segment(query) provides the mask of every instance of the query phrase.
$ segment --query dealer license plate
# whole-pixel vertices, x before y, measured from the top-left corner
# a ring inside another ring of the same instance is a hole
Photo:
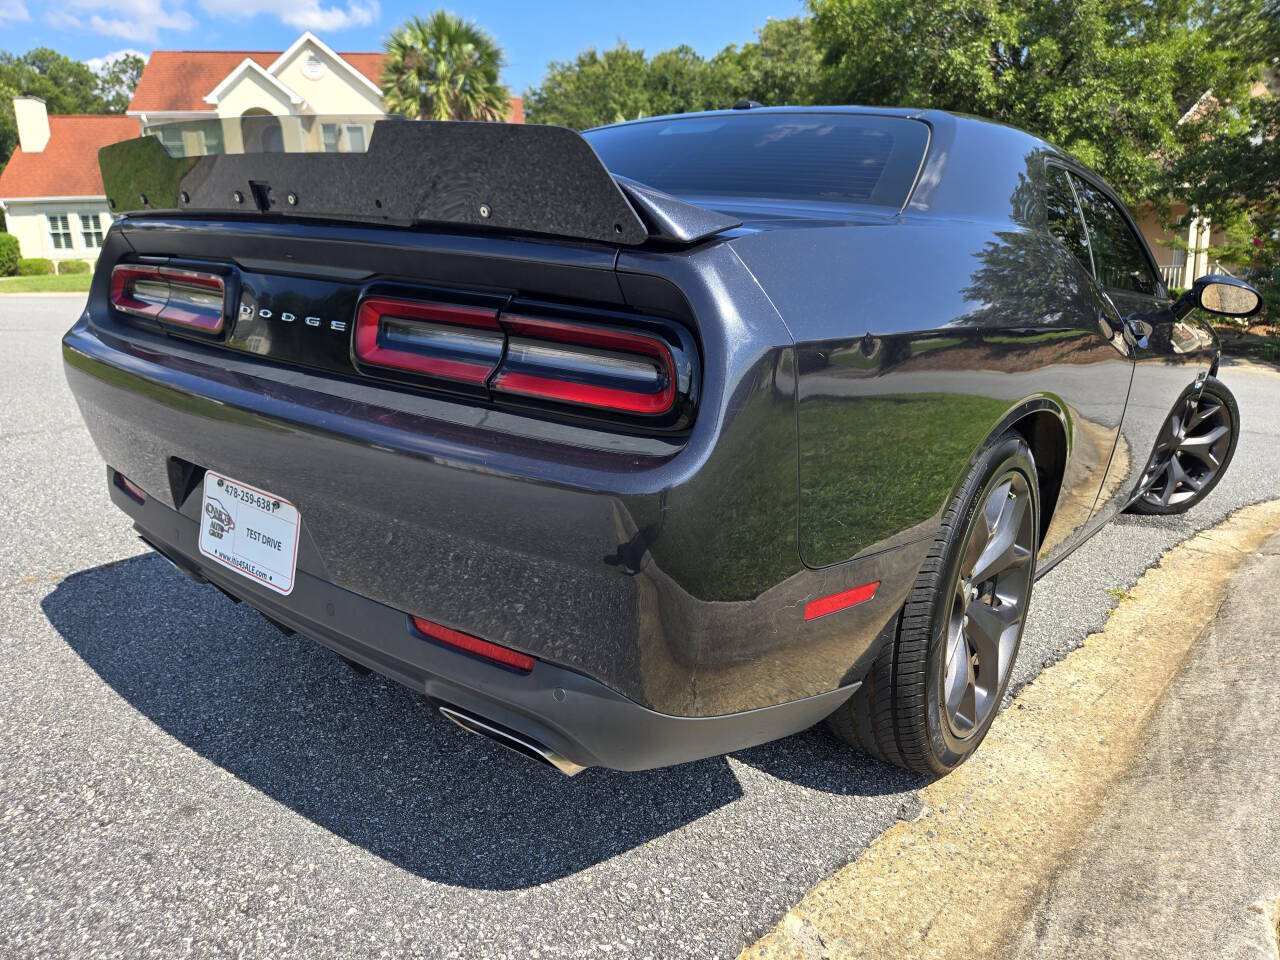
[[[300,518],[295,506],[282,498],[208,470],[204,478],[199,547],[201,553],[215,562],[283,595],[290,594],[294,586]]]

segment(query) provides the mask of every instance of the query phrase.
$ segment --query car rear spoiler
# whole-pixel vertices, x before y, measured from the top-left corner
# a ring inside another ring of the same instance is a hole
[[[251,214],[409,225],[436,224],[527,233],[632,246],[655,240],[688,245],[739,225],[739,221],[610,174],[594,150],[578,133],[563,127],[499,123],[381,120],[375,123],[366,153],[264,153],[171,157],[155,135],[104,146],[98,154],[108,204],[115,213],[196,212],[207,214]]]

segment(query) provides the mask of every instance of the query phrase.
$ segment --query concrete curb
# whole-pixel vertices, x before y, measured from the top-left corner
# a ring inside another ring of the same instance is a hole
[[[989,955],[999,949],[1102,804],[1108,786],[1126,770],[1142,740],[1145,725],[1194,644],[1217,613],[1234,569],[1280,527],[1280,500],[1246,507],[1169,551],[1137,584],[1111,615],[1105,628],[1022,690],[969,764],[922,790],[923,814],[884,833],[856,860],[816,886],[766,936],[743,952],[743,958],[926,957],[947,958]]]

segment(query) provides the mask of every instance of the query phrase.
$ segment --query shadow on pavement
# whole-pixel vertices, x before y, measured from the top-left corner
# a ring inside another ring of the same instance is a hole
[[[518,889],[566,876],[668,833],[740,798],[743,788],[723,757],[661,770],[627,774],[594,768],[570,779],[462,731],[440,718],[425,698],[387,679],[354,673],[334,654],[300,636],[283,636],[246,604],[235,605],[214,589],[187,581],[156,556],[141,556],[71,575],[41,602],[44,612],[69,645],[129,704],[187,747],[320,826],[404,869],[434,881],[484,889]],[[735,755],[762,772],[817,790],[844,794],[893,792],[919,785],[911,776],[845,750],[820,731],[811,731]]]

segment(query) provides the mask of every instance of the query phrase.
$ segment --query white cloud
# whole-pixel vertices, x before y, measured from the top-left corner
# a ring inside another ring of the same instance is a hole
[[[372,24],[380,15],[379,0],[340,0],[327,6],[320,0],[200,0],[201,7],[210,14],[231,19],[241,19],[261,14],[272,15],[284,23],[301,30],[334,31]]]
[[[185,9],[181,0],[61,0],[60,8],[46,13],[45,19],[50,25],[61,28],[86,29],[98,34],[137,41],[155,41],[160,31],[188,31],[196,27],[196,21]]]
[[[136,55],[144,60],[148,60],[148,54],[140,50],[131,48],[124,48],[99,57],[90,58],[85,61],[86,65],[96,73],[101,73],[111,64],[123,57],[130,55]]]
[[[30,15],[23,0],[0,0],[0,21],[26,22],[30,20]]]

